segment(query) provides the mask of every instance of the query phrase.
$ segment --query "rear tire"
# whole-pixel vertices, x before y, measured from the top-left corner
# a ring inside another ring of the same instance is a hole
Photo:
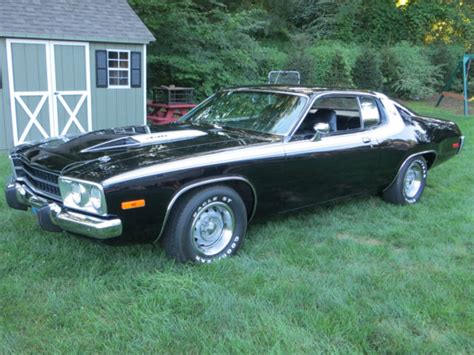
[[[402,205],[413,204],[419,201],[423,193],[426,183],[428,167],[425,159],[421,155],[410,159],[406,162],[393,183],[383,192],[383,199],[391,203]]]
[[[161,240],[162,245],[169,256],[180,262],[187,262],[208,263],[229,257],[235,254],[242,244],[245,236],[247,225],[247,211],[240,195],[234,190],[225,186],[214,186],[197,190],[185,195],[175,206],[172,211],[166,227],[165,234]]]

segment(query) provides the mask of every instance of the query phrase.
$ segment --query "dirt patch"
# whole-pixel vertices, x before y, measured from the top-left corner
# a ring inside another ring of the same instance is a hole
[[[447,110],[453,113],[453,114],[462,115],[464,114],[464,102],[462,98],[457,99],[450,97],[445,97],[439,107],[439,108]],[[434,108],[436,104],[440,94],[436,94],[422,101],[428,105]],[[474,109],[474,104],[471,100],[469,103],[469,110],[471,113]]]

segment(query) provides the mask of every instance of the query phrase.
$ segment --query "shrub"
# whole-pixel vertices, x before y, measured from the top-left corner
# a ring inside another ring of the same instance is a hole
[[[384,52],[382,71],[385,78],[384,90],[398,97],[408,99],[422,99],[434,94],[441,81],[440,67],[432,64],[426,54],[421,47],[411,46],[407,42],[403,42],[392,47],[387,48]]]
[[[333,85],[334,81],[334,77],[333,68],[335,60],[334,59],[337,55],[339,58],[335,61],[341,61],[345,64],[335,63],[339,66],[344,67],[343,73],[349,75],[349,80],[343,80],[348,82],[348,85],[351,85],[350,73],[355,64],[356,59],[362,50],[357,45],[351,44],[347,44],[337,41],[325,41],[306,49],[306,53],[312,58],[314,62],[312,76],[315,84],[321,86],[326,86]]]
[[[291,53],[289,56],[287,66],[286,66],[288,70],[295,70],[299,72],[301,76],[301,83],[310,85],[314,83],[314,70],[315,62],[313,57],[308,53],[306,49],[310,46],[311,40],[307,36],[303,35],[297,35],[292,37],[292,44]]]
[[[438,92],[449,81],[462,58],[465,50],[463,46],[457,45],[447,45],[443,43],[439,43],[430,46],[428,49],[428,54],[432,63],[440,68],[440,74],[442,79],[440,84],[437,88]],[[459,73],[452,84],[451,90],[459,92],[463,90],[462,78],[462,74]]]
[[[337,52],[333,58],[331,63],[330,68],[328,75],[328,79],[326,84],[331,87],[348,87],[352,86],[352,83],[350,74],[351,70],[348,64],[341,53]]]
[[[365,89],[378,91],[382,89],[383,83],[383,77],[381,69],[381,60],[379,54],[374,50],[369,50],[359,55],[352,70],[352,79],[356,87],[361,89]]]

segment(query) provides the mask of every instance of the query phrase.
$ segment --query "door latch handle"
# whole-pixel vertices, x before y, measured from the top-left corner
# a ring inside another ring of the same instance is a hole
[[[366,144],[371,143],[371,139],[368,137],[363,137],[362,140],[362,142]]]

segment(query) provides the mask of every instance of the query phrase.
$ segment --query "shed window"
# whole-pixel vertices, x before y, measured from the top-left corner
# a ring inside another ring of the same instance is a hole
[[[123,87],[127,88],[130,87],[130,51],[109,50],[107,53],[108,57],[108,79],[109,87]]]

